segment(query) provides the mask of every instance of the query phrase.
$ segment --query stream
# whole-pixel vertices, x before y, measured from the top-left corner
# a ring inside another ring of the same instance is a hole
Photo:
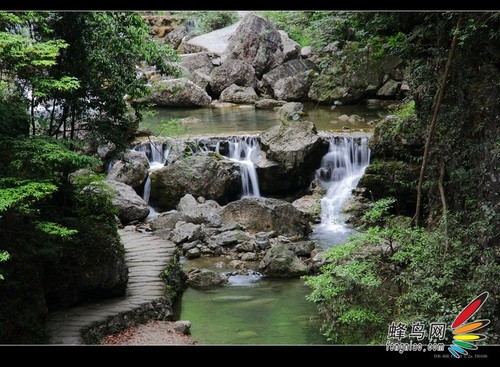
[[[230,275],[227,285],[206,290],[186,289],[176,307],[176,319],[190,320],[192,337],[200,344],[306,344],[327,344],[327,340],[320,332],[321,322],[315,305],[305,299],[310,290],[300,278],[290,279],[269,278],[253,271],[253,275]],[[331,136],[329,151],[324,156],[315,174],[327,192],[321,203],[322,212],[321,223],[314,226],[310,238],[315,240],[320,251],[326,250],[330,247],[344,243],[355,231],[346,225],[341,209],[362,176],[371,159],[367,137],[335,137]],[[154,131],[160,127],[162,121],[174,118],[196,120],[185,124],[183,135],[209,135],[250,134],[265,130],[280,122],[274,118],[274,111],[249,108],[232,108],[228,109],[163,109],[145,121],[142,126]],[[305,109],[308,113],[307,119],[314,122],[318,130],[336,132],[346,125],[355,131],[369,131],[372,127],[367,123],[385,114],[381,110],[358,106],[339,106],[333,111],[329,107],[306,104]],[[231,141],[226,159],[240,161],[243,179],[242,196],[259,196],[257,177],[249,169],[258,155],[255,139],[244,137],[239,141]],[[188,261],[182,256],[181,261],[186,271],[192,267],[209,269],[226,273],[232,271],[228,264],[229,260],[223,257],[204,257]],[[162,165],[168,155],[166,151],[148,152],[153,170]],[[355,122],[339,121],[332,123],[342,114],[359,116],[364,120]],[[248,262],[248,269],[256,271],[259,263]]]
[[[216,109],[212,108],[174,108],[154,109],[152,113],[144,117],[140,127],[146,128],[155,134],[165,133],[162,129],[162,123],[175,119],[185,119],[180,130],[170,131],[170,135],[183,136],[191,136],[241,134],[251,134],[266,130],[280,123],[275,116],[275,112],[271,109],[256,109],[251,106],[240,106],[242,107]],[[337,106],[332,110],[330,106],[318,105],[311,103],[303,103],[306,114],[305,119],[314,122],[318,131],[338,131],[346,127],[354,131],[367,131],[373,129],[368,122],[378,119],[388,112],[384,109],[370,107],[366,105],[352,106]],[[353,115],[357,115],[364,120],[350,122],[337,120],[342,115]]]

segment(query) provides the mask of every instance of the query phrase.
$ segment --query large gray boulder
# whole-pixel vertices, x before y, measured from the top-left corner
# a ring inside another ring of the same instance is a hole
[[[208,199],[214,200],[222,204],[237,196],[241,188],[241,180],[238,165],[224,160],[219,156],[215,154],[210,154],[206,156],[194,156],[184,157],[171,164],[151,173],[151,180],[152,180],[150,200],[156,204],[159,210],[167,210],[175,208],[182,197],[188,193],[197,196],[202,196]]]
[[[280,101],[272,99],[266,98],[265,98],[255,102],[255,107],[258,109],[273,109],[276,107],[280,107],[287,103],[285,102],[287,101]]]
[[[259,271],[267,276],[278,277],[296,277],[307,274],[309,270],[309,267],[301,261],[293,251],[289,249],[283,244],[278,244],[267,251],[264,257],[259,264]]]
[[[211,98],[204,89],[194,83],[186,78],[174,79],[162,80],[154,84],[152,93],[148,96],[137,101],[137,102],[146,104],[151,103],[163,107],[208,107],[211,102]]]
[[[283,61],[285,62],[290,60],[299,58],[301,52],[301,48],[299,44],[295,41],[291,39],[285,31],[279,30],[278,32],[280,33],[282,44],[283,42],[283,53],[284,57]]]
[[[187,194],[181,198],[177,207],[178,212],[185,222],[196,224],[207,224],[211,227],[220,227],[223,221],[217,213],[221,206],[215,200],[207,200],[201,203],[199,203],[191,194]]]
[[[260,135],[261,147],[261,156],[258,163],[257,168],[261,192],[267,194],[285,192],[301,189],[308,185],[315,170],[321,161],[322,156],[328,151],[328,143],[322,140],[318,135],[314,123],[307,121],[292,121],[283,123],[268,130]]]
[[[196,70],[201,70],[208,74],[211,72],[214,67],[208,53],[204,52],[199,52],[201,53],[187,54],[181,56],[181,60],[179,64],[184,67],[190,72],[194,72]]]
[[[383,86],[387,78],[393,79],[394,83],[388,84],[382,91],[380,96],[392,96],[392,94],[397,92],[397,83],[403,79],[403,74],[400,69],[402,64],[402,59],[396,56],[388,55],[380,59],[371,58],[366,55],[360,56],[360,54],[336,50],[330,57],[331,62],[329,67],[323,69],[321,73],[312,84],[308,93],[309,98],[317,102],[330,104],[338,101],[346,104],[359,102],[375,94]],[[350,49],[345,46],[344,50]]]
[[[289,102],[284,104],[278,108],[275,115],[277,119],[286,121],[287,120],[291,120],[296,121],[300,119],[305,113],[303,109],[303,104],[299,102]]]
[[[240,244],[248,239],[244,232],[242,230],[236,229],[235,230],[227,231],[211,237],[211,241],[218,246],[230,246]]]
[[[176,244],[178,245],[182,244],[186,242],[192,242],[197,240],[201,240],[204,238],[205,234],[202,229],[201,225],[196,225],[191,223],[179,222],[175,224],[175,229],[171,233],[170,239]]]
[[[243,199],[232,202],[222,208],[220,214],[225,222],[236,222],[245,227],[248,231],[253,233],[274,231],[277,234],[292,236],[304,236],[311,232],[311,227],[304,215],[289,203],[283,200],[267,198],[243,198]]]
[[[144,220],[149,214],[150,210],[147,203],[136,193],[132,187],[118,181],[106,180],[106,184],[110,187],[114,195],[111,203],[117,208],[120,221],[124,224],[137,220]]]
[[[106,179],[121,182],[134,188],[139,188],[148,176],[149,162],[145,152],[133,151],[129,151],[124,154],[124,158],[114,164],[109,171]]]
[[[220,98],[221,102],[227,102],[241,104],[253,104],[258,99],[257,95],[255,91],[252,87],[241,87],[233,84],[227,88],[221,93]]]
[[[170,230],[174,229],[177,223],[181,221],[186,221],[183,215],[177,211],[169,211],[171,212],[162,213],[156,218],[149,222],[150,226],[153,231],[165,229],[163,230]]]
[[[269,72],[263,75],[262,80],[262,89],[268,93],[271,93],[275,98],[290,101],[294,101],[306,99],[310,87],[317,68],[310,60],[305,60],[295,59],[278,66]]]
[[[256,77],[260,77],[265,73],[282,63],[284,57],[283,52],[283,45],[280,34],[276,28],[271,23],[256,15],[249,13],[242,19],[235,32],[230,38],[223,56],[224,59],[237,59],[245,61],[252,65],[255,70]]]
[[[232,84],[236,84],[245,87],[255,87],[256,82],[255,77],[255,70],[248,62],[236,59],[228,59],[220,66],[214,69],[213,70],[210,75],[210,86],[213,93],[219,95],[221,92]]]
[[[188,275],[187,283],[190,287],[195,288],[209,288],[223,285],[228,282],[228,278],[224,275],[211,270],[205,269],[193,269],[188,272],[187,277]]]
[[[163,39],[164,43],[170,44],[174,49],[177,49],[180,45],[182,41],[185,37],[189,36],[191,32],[194,27],[189,23],[178,26],[166,35]]]

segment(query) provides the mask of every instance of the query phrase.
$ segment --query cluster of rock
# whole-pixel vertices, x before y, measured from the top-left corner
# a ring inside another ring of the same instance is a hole
[[[311,226],[305,215],[288,202],[279,199],[261,198],[244,198],[222,206],[215,201],[186,194],[180,200],[175,210],[163,213],[157,218],[145,225],[156,234],[175,243],[187,259],[195,259],[202,256],[215,256],[228,258],[230,267],[244,273],[250,268],[256,268],[263,274],[276,277],[291,277],[307,274],[318,269],[318,260],[312,261],[316,254],[314,242],[306,240],[307,234],[311,232]],[[205,269],[192,269],[188,273],[188,284],[199,288],[226,284],[228,275]]]
[[[172,26],[158,27],[155,22],[154,29],[165,33],[161,41],[171,45],[182,55],[178,66],[183,77],[172,79],[163,79],[153,72],[145,70],[151,80],[158,80],[153,85],[153,93],[138,102],[153,103],[159,106],[199,107],[226,107],[232,104],[254,104],[258,108],[271,108],[281,104],[285,101],[312,101],[326,103],[353,103],[369,96],[380,98],[401,97],[409,88],[403,78],[402,59],[388,56],[379,61],[353,62],[352,68],[344,73],[358,76],[355,78],[331,77],[331,70],[340,70],[346,64],[343,56],[334,43],[315,53],[310,46],[302,48],[284,32],[275,28],[273,24],[254,14],[250,13],[235,25],[229,28],[233,33],[221,35],[216,45],[212,45],[213,41],[204,41],[205,35],[194,37],[192,24],[188,23],[178,26],[167,32]],[[320,68],[319,64],[325,57],[338,64],[328,68]]]
[[[260,148],[260,155],[256,163],[260,189],[263,196],[285,197],[300,194],[299,198],[292,202],[271,198],[239,198],[241,191],[241,174],[239,164],[222,156],[228,148],[228,141],[235,137],[192,138],[136,143],[135,148],[142,151],[129,151],[109,169],[105,182],[113,193],[113,204],[117,207],[120,223],[126,224],[143,221],[149,214],[150,208],[141,196],[148,174],[151,182],[150,202],[160,212],[159,217],[142,226],[175,243],[188,260],[204,256],[222,256],[229,260],[229,266],[236,271],[256,270],[268,276],[298,276],[316,271],[321,264],[314,242],[307,239],[312,223],[320,222],[320,200],[326,193],[315,179],[315,171],[329,147],[329,137],[318,134],[313,122],[298,120],[283,123],[260,134],[257,138]],[[207,271],[194,270],[188,273],[189,283],[196,287],[226,283],[227,276]],[[163,167],[150,171],[147,144],[153,144],[163,149],[168,145],[171,152]],[[300,103],[292,103],[283,106],[280,111],[289,118],[300,112]],[[353,213],[364,211],[359,200],[348,204],[348,210]]]

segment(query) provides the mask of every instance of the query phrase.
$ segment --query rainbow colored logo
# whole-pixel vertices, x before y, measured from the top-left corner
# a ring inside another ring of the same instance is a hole
[[[483,292],[465,307],[456,318],[452,324],[453,341],[448,350],[455,358],[461,358],[462,355],[468,355],[467,350],[476,350],[479,348],[474,343],[478,341],[486,339],[485,335],[475,333],[486,326],[490,323],[490,320],[479,320],[468,323],[466,323],[483,305],[488,297],[488,292]]]

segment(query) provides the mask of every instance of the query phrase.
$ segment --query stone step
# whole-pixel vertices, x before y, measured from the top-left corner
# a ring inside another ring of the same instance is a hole
[[[112,299],[107,299],[61,311],[52,312],[47,316],[46,329],[50,336],[50,344],[83,344],[80,333],[83,328],[97,321],[102,321],[109,317],[120,313],[129,312],[148,304],[165,296],[167,286],[160,275],[170,261],[176,250],[175,243],[156,237],[150,233],[142,233],[135,231],[130,226],[118,231],[125,249],[125,258],[129,271],[129,281],[125,296]]]

